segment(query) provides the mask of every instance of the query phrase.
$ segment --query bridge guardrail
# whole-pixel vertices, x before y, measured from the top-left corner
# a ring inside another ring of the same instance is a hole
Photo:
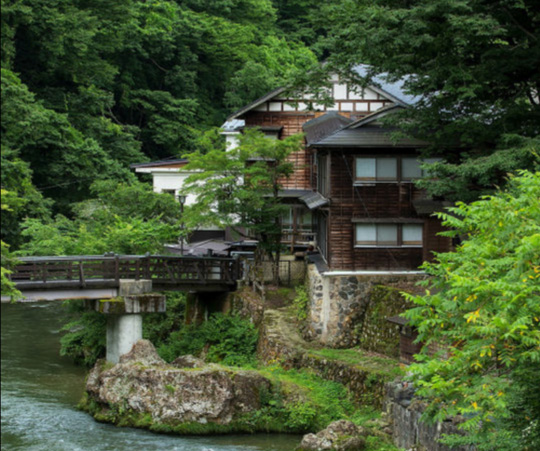
[[[240,263],[237,259],[214,257],[167,256],[155,255],[115,255],[113,256],[80,256],[58,257],[28,257],[18,258],[19,263],[14,267],[10,278],[19,289],[39,286],[43,288],[66,286],[75,286],[82,288],[92,285],[109,286],[118,287],[120,279],[150,279],[156,287],[172,287],[185,284],[198,285],[213,284],[234,285],[240,276]]]

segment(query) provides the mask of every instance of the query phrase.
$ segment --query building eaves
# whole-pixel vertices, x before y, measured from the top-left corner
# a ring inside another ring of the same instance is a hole
[[[241,108],[233,113],[229,116],[228,116],[226,120],[227,122],[237,118],[245,113],[267,101],[276,96],[284,92],[287,88],[281,87],[268,93],[247,105]]]
[[[330,112],[304,123],[302,127],[305,134],[306,141],[308,145],[318,141],[332,134],[350,124],[352,120],[343,116],[336,112]]]
[[[403,108],[402,106],[398,105],[388,105],[380,109],[346,125],[343,129],[356,128],[370,124],[377,121],[383,117],[393,112]]]
[[[176,165],[185,164],[189,163],[187,159],[168,159],[166,160],[161,160],[152,162],[140,163],[136,163],[130,164],[130,168],[136,169],[137,168],[142,168],[159,167]]]
[[[406,147],[415,148],[428,146],[427,142],[412,138],[401,138],[396,141],[391,139],[392,133],[398,130],[379,127],[362,127],[355,129],[343,129],[315,143],[311,144],[312,147],[323,148],[321,147],[336,148],[350,147],[363,148],[402,148]]]
[[[403,90],[403,86],[406,79],[394,81],[388,81],[388,74],[383,73],[372,77],[372,82],[367,86],[372,90],[395,103],[404,107],[415,104],[420,97],[408,94]],[[287,87],[279,87],[234,112],[227,117],[225,124],[238,118],[244,114],[276,96],[286,91]],[[367,77],[369,65],[359,64],[352,69],[361,77]]]

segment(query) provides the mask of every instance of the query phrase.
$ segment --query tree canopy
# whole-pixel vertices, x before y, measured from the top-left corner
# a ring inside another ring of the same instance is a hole
[[[428,404],[427,415],[439,420],[458,415],[465,417],[464,426],[471,435],[462,440],[476,442],[480,449],[515,449],[516,444],[522,444],[524,449],[533,449],[540,444],[540,400],[537,377],[540,370],[540,202],[540,173],[523,172],[509,181],[508,189],[469,204],[460,203],[448,213],[440,215],[451,230],[445,235],[463,237],[464,241],[454,252],[438,254],[435,263],[425,263],[422,268],[432,277],[426,283],[428,289],[424,296],[408,296],[417,305],[406,313],[411,325],[417,327],[420,341],[425,342],[419,362],[410,367],[420,395],[426,397]],[[432,356],[433,344],[443,351]]]
[[[135,177],[128,164],[180,155],[190,150],[199,132],[220,125],[230,111],[250,102],[280,84],[297,71],[304,71],[316,62],[315,56],[302,41],[289,37],[280,20],[284,6],[268,0],[192,0],[180,2],[172,0],[110,0],[26,0],[20,1],[2,0],[1,34],[2,94],[2,187],[17,194],[21,204],[2,217],[2,237],[16,249],[22,242],[19,224],[25,217],[43,220],[58,213],[73,219],[72,204],[92,198],[90,187],[97,181],[112,180],[133,184]],[[292,18],[303,13],[293,7],[287,14]]]
[[[218,130],[209,131],[201,140],[201,149],[187,156],[189,163],[184,169],[195,171],[186,181],[186,191],[197,195],[197,202],[186,209],[185,220],[189,230],[204,224],[210,224],[232,228],[242,237],[251,236],[258,240],[260,249],[272,260],[278,262],[281,245],[281,219],[288,209],[279,195],[282,182],[292,174],[293,166],[287,157],[293,152],[299,150],[302,144],[302,135],[296,135],[280,140],[267,138],[261,131],[249,129],[239,136],[238,146],[231,149],[226,149],[226,144]]]
[[[360,63],[371,65],[366,82],[375,74],[385,74],[390,81],[402,80],[405,89],[417,97],[417,102],[394,117],[405,132],[433,143],[431,151],[443,156],[451,165],[440,171],[440,184],[432,183],[434,193],[456,200],[472,200],[503,181],[508,169],[531,169],[538,165],[540,122],[540,11],[535,0],[397,0],[346,0],[328,3],[320,16],[327,30],[325,45],[328,55],[328,69],[344,72],[356,80],[350,69]],[[477,170],[478,161],[483,166]]]
[[[174,198],[167,194],[154,193],[149,185],[140,183],[124,184],[120,182],[105,181],[95,183],[91,188],[94,198],[73,205],[74,217],[70,218],[60,214],[56,215],[54,220],[44,221],[34,218],[28,218],[22,224],[22,236],[26,239],[17,253],[21,255],[89,255],[113,252],[121,254],[161,253],[164,242],[176,242],[179,232],[178,222],[180,217],[180,211]]]

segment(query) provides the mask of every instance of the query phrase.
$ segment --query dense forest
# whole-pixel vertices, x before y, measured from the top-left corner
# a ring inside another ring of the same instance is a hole
[[[58,213],[74,218],[73,204],[95,196],[91,189],[96,181],[112,180],[133,185],[135,177],[128,164],[179,155],[190,150],[198,131],[220,125],[228,113],[281,84],[298,71],[305,71],[318,61],[305,42],[315,38],[302,32],[304,16],[314,2],[289,2],[283,7],[268,0],[168,1],[31,1],[2,1],[2,187],[10,192],[9,210],[2,215],[2,238],[16,248],[21,244],[20,222],[24,218],[38,218],[45,222]]]
[[[407,80],[405,87],[422,100],[397,118],[406,133],[426,138],[447,155],[446,164],[437,168],[440,181],[427,187],[433,194],[455,200],[472,200],[502,184],[507,172],[537,165],[540,116],[538,98],[540,84],[539,15],[532,2],[490,2],[478,0],[447,2],[342,1],[318,2],[311,0],[222,0],[150,1],[2,0],[2,44],[2,188],[8,192],[3,196],[2,239],[15,250],[28,244],[28,237],[40,232],[38,223],[78,235],[83,224],[89,230],[112,226],[93,212],[106,205],[120,223],[169,216],[163,209],[130,215],[130,207],[121,205],[127,193],[111,194],[120,190],[136,190],[136,178],[128,164],[172,157],[192,152],[200,132],[220,125],[229,113],[278,86],[306,84],[315,89],[331,70],[352,76],[351,67],[359,62],[371,64],[373,72]],[[29,247],[26,251],[36,254],[45,250]]]

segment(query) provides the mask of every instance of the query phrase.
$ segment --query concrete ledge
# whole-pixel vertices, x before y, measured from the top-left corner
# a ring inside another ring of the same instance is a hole
[[[401,271],[397,270],[383,270],[379,271],[360,270],[356,271],[329,271],[323,272],[320,274],[326,277],[339,276],[361,276],[365,275],[374,276],[381,275],[379,276],[392,275],[425,275],[425,271],[409,271],[405,270]]]
[[[164,313],[166,310],[166,299],[165,295],[154,293],[144,293],[146,294],[132,295],[128,295],[108,300],[91,301],[91,309],[104,314],[115,314],[120,315],[127,314],[150,313]]]
[[[140,295],[138,294],[148,293],[152,291],[152,280],[138,280],[124,279],[120,279],[119,284],[119,296]]]

